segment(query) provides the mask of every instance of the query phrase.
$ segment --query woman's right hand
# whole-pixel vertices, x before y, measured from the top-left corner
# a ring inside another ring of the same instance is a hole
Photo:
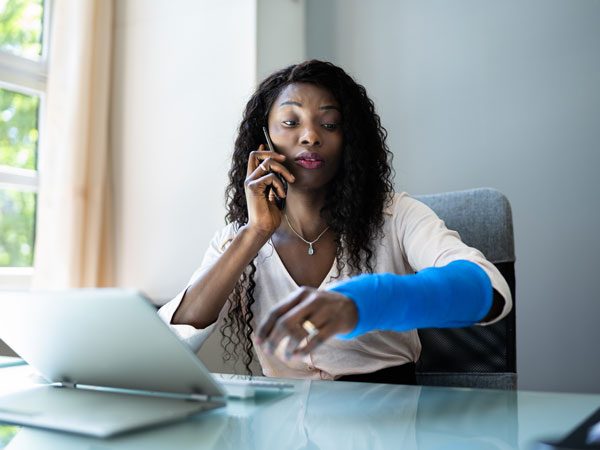
[[[266,150],[262,143],[258,150],[250,153],[248,162],[247,175],[244,184],[248,213],[248,227],[268,240],[281,223],[281,213],[276,204],[273,190],[271,190],[268,200],[265,193],[271,185],[280,198],[286,198],[286,193],[282,182],[274,173],[280,174],[288,183],[292,183],[296,180],[291,173],[283,164],[286,157],[278,153]]]
[[[266,198],[265,192],[271,185],[283,199],[286,195],[282,181],[274,174],[279,174],[290,183],[294,182],[294,178],[288,169],[284,167],[285,156],[274,152],[266,151],[262,144],[258,150],[250,153],[244,186],[248,212],[248,224],[244,226],[213,265],[191,284],[171,320],[171,324],[187,324],[199,329],[203,329],[218,320],[219,314],[244,270],[279,226],[281,222],[281,213],[276,205],[273,191],[269,192],[270,199]]]

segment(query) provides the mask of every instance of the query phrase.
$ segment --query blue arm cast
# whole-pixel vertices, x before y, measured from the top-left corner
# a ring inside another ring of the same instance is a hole
[[[361,275],[339,283],[328,289],[342,294],[354,300],[358,310],[358,322],[354,330],[347,334],[335,336],[342,339],[349,339],[375,329],[403,331],[419,328],[440,328],[470,326],[485,317],[492,305],[493,289],[489,278],[483,269],[473,262],[462,260],[457,260],[445,266],[428,268],[412,275],[376,274]]]

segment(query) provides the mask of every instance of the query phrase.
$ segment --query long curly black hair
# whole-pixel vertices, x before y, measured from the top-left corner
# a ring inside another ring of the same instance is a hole
[[[336,253],[338,274],[348,265],[350,273],[371,272],[375,240],[381,237],[384,221],[383,210],[390,201],[393,190],[393,171],[391,167],[392,155],[386,144],[387,134],[364,87],[356,82],[340,68],[330,63],[316,60],[312,60],[287,67],[271,75],[262,82],[247,104],[235,144],[225,197],[228,209],[226,219],[227,223],[235,223],[239,228],[248,222],[248,212],[244,188],[249,154],[265,142],[262,127],[267,125],[267,118],[272,105],[282,90],[291,83],[311,83],[326,89],[332,93],[341,106],[343,142],[342,156],[338,172],[327,188],[326,202],[321,212],[336,235]],[[228,300],[228,313],[221,328],[224,361],[238,360],[240,347],[243,351],[243,363],[249,374],[253,356],[251,339],[255,282],[254,277],[256,267],[253,260],[241,276]]]

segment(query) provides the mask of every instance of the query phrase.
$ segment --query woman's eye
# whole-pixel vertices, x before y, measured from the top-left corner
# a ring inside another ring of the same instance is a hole
[[[287,126],[293,126],[298,124],[299,123],[293,120],[285,120],[281,122]]]
[[[330,123],[325,123],[327,124],[322,124],[323,127],[328,130],[334,130],[338,128],[338,124]]]

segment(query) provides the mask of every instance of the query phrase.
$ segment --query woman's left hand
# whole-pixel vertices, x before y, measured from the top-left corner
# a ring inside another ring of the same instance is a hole
[[[308,287],[302,287],[272,308],[270,312],[260,325],[255,338],[256,344],[262,345],[266,354],[273,354],[285,337],[289,337],[282,356],[286,361],[296,355],[300,356],[308,353],[333,335],[348,333],[354,329],[358,321],[358,311],[354,302],[349,298],[335,291],[322,291]],[[305,338],[309,338],[304,346],[299,346]]]

